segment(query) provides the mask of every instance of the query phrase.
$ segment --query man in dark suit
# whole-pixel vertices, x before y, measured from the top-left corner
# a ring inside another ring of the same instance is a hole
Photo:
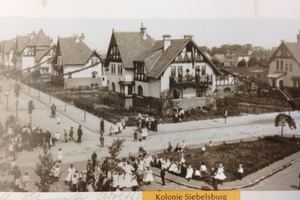
[[[102,117],[100,119],[100,133],[103,134],[104,132],[104,121]]]
[[[160,177],[161,175],[162,185],[165,185],[165,169],[163,168],[161,168]]]
[[[81,138],[83,133],[82,132],[81,125],[79,125],[78,131],[77,129],[78,138],[77,142],[80,143],[81,143]]]

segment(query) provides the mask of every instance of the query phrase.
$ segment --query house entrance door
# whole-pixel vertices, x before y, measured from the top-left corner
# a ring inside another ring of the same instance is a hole
[[[283,80],[280,80],[279,83],[279,88],[282,89],[283,89]]]

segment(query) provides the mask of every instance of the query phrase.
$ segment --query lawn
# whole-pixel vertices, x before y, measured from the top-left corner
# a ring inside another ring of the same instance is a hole
[[[241,141],[237,143],[227,144],[225,143],[211,147],[209,146],[206,147],[206,151],[203,153],[200,148],[187,149],[184,153],[185,158],[187,166],[192,165],[193,169],[200,168],[201,163],[204,162],[209,170],[213,167],[217,167],[219,163],[223,164],[225,170],[225,174],[227,177],[224,181],[232,181],[237,180],[237,169],[239,164],[242,164],[244,169],[244,176],[251,174],[269,165],[290,155],[299,151],[300,149],[300,139],[292,137],[293,138],[288,138],[276,136],[270,136],[254,141]],[[159,158],[168,158],[172,161],[180,161],[181,152],[165,152],[158,154]]]

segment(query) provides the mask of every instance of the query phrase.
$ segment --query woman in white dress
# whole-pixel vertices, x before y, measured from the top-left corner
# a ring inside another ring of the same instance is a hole
[[[124,184],[124,187],[128,188],[132,187],[132,171],[134,171],[134,169],[130,162],[127,162],[125,168]]]
[[[143,139],[147,139],[146,138],[148,135],[148,131],[147,127],[143,127],[145,128],[142,128],[142,131],[141,135]]]
[[[144,180],[142,181],[149,183],[147,184],[151,184],[152,181],[154,181],[153,173],[151,169],[148,167],[147,166],[144,176]]]
[[[57,158],[57,162],[60,163],[62,162],[63,157],[63,153],[61,148],[60,147],[58,153]]]
[[[73,164],[72,163],[67,171],[68,173],[66,178],[65,181],[67,184],[70,184],[72,176],[75,172],[76,171],[74,167],[73,168]]]
[[[220,163],[218,169],[217,168],[217,173],[215,177],[216,180],[217,178],[222,185],[223,181],[226,177],[224,173],[224,168],[222,164],[223,163]]]
[[[193,179],[192,178],[194,171],[192,167],[191,166],[190,164],[187,169],[186,175],[186,179],[189,181],[191,180],[189,179]]]

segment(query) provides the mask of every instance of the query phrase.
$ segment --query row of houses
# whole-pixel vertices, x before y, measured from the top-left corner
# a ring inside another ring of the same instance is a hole
[[[225,70],[218,69],[196,43],[191,35],[185,35],[181,38],[172,39],[171,35],[164,34],[160,40],[153,39],[147,32],[147,28],[142,25],[139,31],[133,32],[122,32],[112,31],[107,52],[103,54],[89,48],[85,43],[83,34],[66,38],[58,37],[56,45],[41,29],[38,34],[33,33],[26,36],[17,36],[9,46],[6,41],[1,41],[1,60],[8,69],[22,70],[25,74],[37,68],[42,75],[48,75],[53,83],[61,85],[66,89],[82,87],[108,87],[109,92],[108,101],[109,105],[116,105],[124,107],[141,106],[149,106],[154,109],[162,106],[162,98],[170,98],[175,106],[185,109],[193,107],[204,109],[210,105],[214,105],[217,98],[223,98],[236,90],[237,77]],[[275,78],[281,78],[292,72],[288,70],[284,73],[273,75],[278,72],[272,71],[273,60],[277,60],[278,48],[271,58],[269,80],[273,84]],[[291,52],[293,63],[293,73],[299,73],[299,65],[296,65],[295,52]],[[276,79],[274,86],[282,86],[283,83]],[[295,74],[289,79],[298,80]],[[292,86],[300,87],[298,82]],[[284,82],[289,85],[290,81]],[[300,51],[297,50],[298,56]],[[277,69],[281,72],[281,68]]]

